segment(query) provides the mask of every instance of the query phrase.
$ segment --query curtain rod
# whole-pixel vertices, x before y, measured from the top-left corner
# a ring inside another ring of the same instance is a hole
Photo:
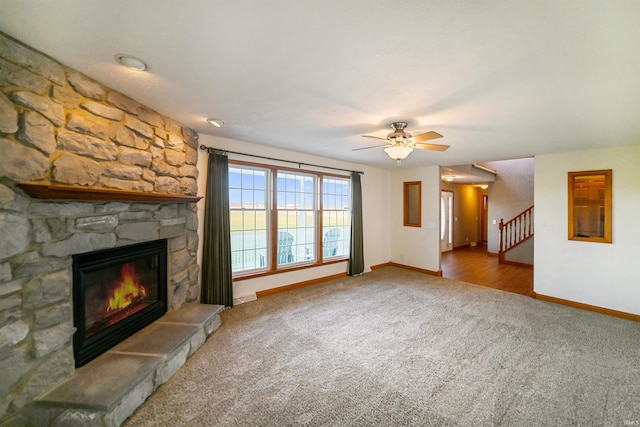
[[[357,173],[362,175],[365,173],[362,171],[357,171],[339,168],[319,165],[302,162],[281,159],[263,156],[232,151],[223,149],[219,149],[214,147],[208,147],[204,145],[200,145],[200,149],[209,153],[217,151],[219,152],[228,153],[259,158],[269,160],[297,164],[299,168],[303,165],[322,168],[347,172]]]

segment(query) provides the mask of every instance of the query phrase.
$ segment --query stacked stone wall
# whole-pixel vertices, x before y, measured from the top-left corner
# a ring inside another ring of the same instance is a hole
[[[0,420],[0,424],[21,424],[22,409],[37,397],[74,373],[72,339],[74,328],[72,310],[72,255],[161,238],[169,240],[169,298],[172,309],[186,302],[197,301],[199,294],[199,267],[196,260],[198,246],[196,205],[191,203],[156,203],[75,201],[71,202],[32,199],[16,185],[22,181],[78,187],[188,195],[197,195],[197,134],[186,127],[0,33]]]

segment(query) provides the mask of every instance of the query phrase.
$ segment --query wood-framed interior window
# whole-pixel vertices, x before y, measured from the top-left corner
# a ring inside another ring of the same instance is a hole
[[[612,243],[612,169],[598,170],[574,172],[568,172],[568,239],[581,241],[605,243]]]
[[[404,226],[421,227],[421,181],[412,181],[410,182],[404,182]]]

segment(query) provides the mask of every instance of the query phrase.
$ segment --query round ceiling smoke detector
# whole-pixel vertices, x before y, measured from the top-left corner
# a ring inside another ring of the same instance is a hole
[[[116,61],[123,66],[133,70],[140,71],[145,71],[147,68],[147,64],[143,61],[138,58],[129,55],[121,54],[116,54],[115,57]]]

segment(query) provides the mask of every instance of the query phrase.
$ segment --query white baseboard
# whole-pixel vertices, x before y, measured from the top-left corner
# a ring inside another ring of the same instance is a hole
[[[244,303],[252,301],[255,301],[257,298],[255,291],[251,293],[247,293],[242,295],[235,296],[233,300],[234,305],[238,305]]]

